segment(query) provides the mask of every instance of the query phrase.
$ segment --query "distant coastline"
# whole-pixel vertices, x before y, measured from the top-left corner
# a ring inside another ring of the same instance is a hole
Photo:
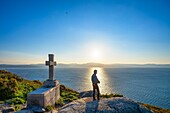
[[[68,64],[60,63],[55,67],[60,68],[83,68],[96,67],[111,68],[170,68],[170,64],[108,64],[96,63],[92,63],[78,64],[74,63]],[[48,68],[43,64],[0,64],[0,68]]]

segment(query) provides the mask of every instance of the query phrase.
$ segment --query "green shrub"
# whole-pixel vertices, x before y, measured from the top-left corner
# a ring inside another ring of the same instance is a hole
[[[6,100],[5,99],[5,103],[12,104],[12,100],[10,99]]]
[[[71,89],[66,87],[67,86],[61,85],[60,86],[60,98],[63,99],[58,101],[63,101],[64,104],[70,102],[71,102],[78,99],[79,93],[80,92],[77,92]]]
[[[0,104],[4,104],[4,101],[0,101]]]
[[[105,98],[118,97],[123,97],[123,95],[119,94],[114,94],[110,93],[112,94],[102,94],[101,97]]]
[[[16,105],[12,108],[15,108],[12,110],[17,111],[21,110],[21,105]]]
[[[65,103],[70,102],[74,100],[77,100],[78,99],[78,95],[80,95],[73,92],[67,91],[62,91],[61,94],[62,99],[63,97],[64,102],[67,102]]]
[[[13,98],[14,96],[14,98],[19,97],[20,98],[24,98],[23,92],[19,90],[15,93],[14,94]]]
[[[3,101],[10,99],[19,97],[20,98],[24,99],[26,102],[27,94],[30,92],[42,86],[42,82],[38,81],[40,80],[29,81],[31,80],[26,80],[22,78],[21,77],[4,70],[0,70],[0,100]]]
[[[49,105],[44,109],[47,111],[51,111],[55,109],[55,106],[53,105]]]
[[[36,84],[43,85],[41,81],[37,80],[33,80],[34,83]]]
[[[64,101],[62,97],[60,97],[59,100],[56,101],[56,105],[64,106],[62,105],[64,105]]]
[[[12,104],[16,105],[17,104],[24,104],[25,102],[25,100],[21,98],[17,97],[12,99]]]
[[[144,106],[151,110],[155,113],[170,113],[170,110],[161,108],[156,106],[148,105],[150,104],[143,104]]]

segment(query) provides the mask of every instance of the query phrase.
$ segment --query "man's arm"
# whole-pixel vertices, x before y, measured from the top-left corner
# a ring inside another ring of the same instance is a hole
[[[94,83],[94,78],[92,74],[91,79],[92,83]]]
[[[100,82],[97,77],[96,75],[97,83],[101,83]]]

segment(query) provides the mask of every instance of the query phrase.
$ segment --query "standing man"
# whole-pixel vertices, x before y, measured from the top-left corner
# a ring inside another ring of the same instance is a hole
[[[99,84],[100,82],[97,77],[96,74],[97,74],[97,70],[94,70],[94,72],[92,76],[91,75],[91,79],[93,87],[93,100],[97,100],[95,98],[95,90],[97,90],[97,99],[100,100],[99,95],[100,97],[100,91],[98,86],[98,82]]]

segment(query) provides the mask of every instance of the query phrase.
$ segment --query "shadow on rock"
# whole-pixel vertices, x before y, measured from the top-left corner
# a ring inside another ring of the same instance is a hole
[[[95,100],[97,101],[88,102],[86,103],[85,112],[88,113],[96,113],[98,111],[99,101]]]

